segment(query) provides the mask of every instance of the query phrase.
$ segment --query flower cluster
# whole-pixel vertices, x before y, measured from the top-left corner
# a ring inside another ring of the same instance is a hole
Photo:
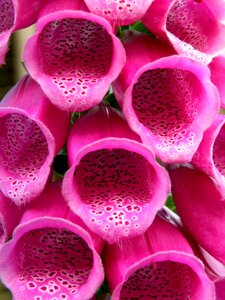
[[[88,300],[92,299],[133,300],[169,299],[174,300],[225,300],[225,236],[222,229],[225,223],[225,117],[221,112],[225,105],[225,0],[45,0],[0,0],[0,65],[4,64],[5,57],[12,32],[36,23],[35,32],[26,42],[22,59],[28,73],[5,95],[0,104],[0,279],[11,292],[14,300]],[[167,199],[174,201],[175,209],[168,208]]]

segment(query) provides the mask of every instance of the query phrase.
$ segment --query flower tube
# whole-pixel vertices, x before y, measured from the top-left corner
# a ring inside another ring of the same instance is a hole
[[[113,82],[113,88],[117,99],[131,128],[140,135],[142,142],[152,147],[156,155],[165,163],[185,162],[190,161],[198,147],[202,138],[204,132],[212,123],[219,109],[219,97],[218,92],[214,85],[211,83],[209,69],[204,65],[183,56],[174,55],[174,53],[170,46],[145,34],[139,34],[129,31],[124,41],[124,45],[127,57],[127,61],[122,71],[117,79]]]
[[[213,123],[205,132],[202,140],[191,162],[193,165],[212,178],[217,187],[221,194],[221,200],[225,200],[225,153],[224,149],[225,145],[225,115],[218,115]]]
[[[11,240],[2,247],[0,258],[0,276],[3,282],[11,291],[13,295],[13,299],[18,300],[30,299],[34,300],[57,299],[63,300],[78,299],[89,300],[94,294],[104,279],[104,275],[101,260],[99,255],[103,246],[103,242],[101,239],[90,232],[79,218],[71,212],[61,194],[60,183],[59,182],[47,186],[45,190],[36,201],[32,202],[32,206],[25,212],[20,223],[14,232]]]
[[[165,1],[158,0],[154,1],[142,20],[145,25],[148,29],[159,37],[170,42],[179,54],[183,54],[201,62],[208,64],[212,58],[223,52],[225,41],[225,24],[222,22],[225,18],[225,2],[222,0],[215,1],[211,0],[167,0]]]
[[[68,139],[68,155],[70,168],[64,176],[63,185],[63,194],[72,210],[81,217],[84,222],[91,230],[99,235],[110,243],[133,236],[140,234],[146,230],[153,220],[157,212],[163,205],[167,197],[170,187],[167,173],[155,160],[153,153],[140,142],[138,137],[128,126],[125,120],[120,113],[111,108],[102,105],[93,109],[83,117],[76,121],[71,130]]]
[[[188,242],[179,230],[175,226],[170,223],[168,219],[159,214],[145,233],[132,239],[123,241],[119,244],[107,245],[104,252],[104,263],[106,275],[112,294],[112,300],[145,299],[172,299],[211,300],[215,299],[214,284],[210,281],[205,272],[203,263],[195,256],[191,247]]]
[[[19,208],[9,199],[4,196],[0,190],[0,247],[10,238],[15,227],[18,225],[21,218],[24,210],[23,208]]]
[[[54,157],[63,146],[67,137],[70,121],[70,117],[69,113],[61,111],[54,106],[46,97],[36,82],[32,80],[29,76],[25,76],[9,91],[0,103],[0,158],[1,162],[0,167],[0,188],[5,196],[8,197],[18,205],[21,205],[37,197],[42,191],[50,173],[50,168]]]
[[[224,252],[225,242],[224,232],[222,229],[225,222],[225,203],[222,201],[221,196],[211,178],[199,171],[188,167],[181,167],[169,171],[172,184],[172,193],[174,201],[175,202],[177,211],[184,225],[190,234],[198,244],[216,259],[224,264],[225,264],[225,256]]]
[[[27,69],[33,79],[37,81],[44,92],[52,102],[61,109],[73,111],[84,111],[94,106],[99,103],[107,92],[111,83],[119,74],[125,62],[125,53],[120,40],[113,34],[111,25],[104,19],[88,12],[73,10],[63,10],[48,14],[39,19],[37,23],[36,32],[27,42],[24,50],[23,59]]]
[[[142,18],[147,10],[150,6],[153,0],[140,0],[136,1],[130,0],[109,0],[111,1],[105,0],[85,0],[85,2],[91,12],[102,17],[106,19],[114,26],[128,25],[137,21]]]
[[[4,63],[5,56],[8,48],[8,42],[12,33],[17,30],[24,28],[32,24],[36,21],[38,14],[42,6],[45,1],[43,0],[32,0],[34,1],[26,0],[0,0],[0,66]]]

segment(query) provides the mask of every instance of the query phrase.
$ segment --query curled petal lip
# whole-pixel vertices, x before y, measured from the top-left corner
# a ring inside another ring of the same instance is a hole
[[[224,131],[225,119],[224,115],[218,114],[214,121],[211,125],[204,133],[203,138],[194,156],[193,156],[191,164],[212,178],[217,187],[221,194],[221,200],[223,200],[225,196],[225,179],[223,171],[223,143],[225,143],[224,136]]]
[[[214,58],[213,59],[211,63],[208,66],[211,72],[211,81],[214,83],[218,90],[220,96],[221,106],[223,108],[225,108],[225,90],[224,86],[225,74],[225,55],[223,54],[224,55],[220,55]]]

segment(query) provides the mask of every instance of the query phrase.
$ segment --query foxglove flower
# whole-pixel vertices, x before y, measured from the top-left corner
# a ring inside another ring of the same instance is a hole
[[[43,0],[32,0],[34,1],[26,0],[1,0],[0,3],[0,65],[4,64],[4,61],[8,46],[8,42],[12,33],[16,30],[24,28],[32,24],[36,21],[38,14],[42,6],[45,1]]]
[[[113,34],[111,25],[104,19],[88,12],[73,10],[62,10],[44,16],[37,21],[36,33],[26,42],[23,58],[25,65],[30,74],[40,85],[42,89],[51,101],[61,109],[73,111],[84,111],[94,106],[100,102],[108,90],[111,83],[118,75],[122,68],[125,62],[125,53],[120,40]]]
[[[15,227],[18,225],[24,210],[22,209],[24,208],[19,208],[9,199],[4,196],[0,190],[0,247],[10,238]]]
[[[106,19],[114,26],[128,25],[137,21],[142,18],[147,10],[150,6],[153,0],[138,0],[136,1],[130,0],[84,0],[91,12],[102,17]]]
[[[54,157],[63,146],[67,137],[70,121],[70,117],[69,113],[61,111],[54,106],[46,97],[36,82],[32,80],[29,76],[25,76],[9,91],[0,103],[0,188],[4,195],[8,197],[18,205],[24,204],[38,196],[44,188],[50,172],[50,168]]]
[[[222,0],[215,1],[209,0],[169,0],[167,1],[155,0],[145,15],[142,21],[150,31],[159,37],[170,42],[179,54],[184,54],[189,57],[204,63],[209,63],[213,57],[217,56],[225,47],[225,26],[221,21],[225,19],[225,2]]]
[[[220,55],[220,56],[215,57],[209,65],[209,66],[211,73],[211,81],[215,84],[218,89],[219,95],[220,95],[221,107],[225,109],[225,84],[224,86],[225,78],[225,57],[224,55]]]
[[[199,147],[194,156],[192,162],[193,165],[210,176],[213,180],[220,192],[223,199],[225,199],[225,153],[224,149],[225,145],[225,115],[218,115],[216,119],[210,127],[205,131],[204,135]]]
[[[106,275],[112,294],[112,300],[135,299],[175,299],[210,300],[215,299],[214,288],[213,284],[206,275],[202,262],[197,258],[188,242],[179,230],[166,219],[164,215],[159,214],[147,231],[143,234],[134,238],[121,242],[120,244],[106,245],[104,256],[104,263]]]
[[[180,167],[169,171],[172,184],[172,193],[177,211],[185,227],[198,244],[210,254],[225,265],[225,255],[224,251],[225,245],[225,238],[224,231],[220,229],[225,225],[225,202],[223,202],[220,194],[211,178],[199,171],[188,167]]]
[[[183,56],[174,55],[174,53],[168,45],[145,34],[139,34],[129,31],[124,42],[127,57],[127,61],[121,73],[113,84],[113,88],[118,101],[130,126],[135,132],[139,134],[143,142],[153,148],[157,156],[164,162],[169,163],[190,161],[200,143],[204,131],[210,126],[217,114],[219,107],[219,96],[217,90],[210,80],[210,76],[208,68],[204,65]]]
[[[11,240],[2,247],[0,254],[0,276],[3,282],[11,291],[15,300],[30,299],[36,300],[55,299],[65,300],[76,299],[82,299],[87,300],[91,298],[102,282],[104,277],[103,268],[99,254],[102,250],[103,244],[102,240],[90,232],[79,218],[71,212],[61,194],[60,185],[58,182],[48,186],[40,196],[24,214],[20,223],[14,232]]]
[[[119,112],[111,108],[102,105],[91,110],[88,114],[76,121],[71,130],[68,139],[68,150],[69,164],[70,168],[64,177],[63,184],[63,192],[64,196],[72,210],[80,216],[88,227],[110,243],[116,242],[121,239],[137,235],[145,231],[152,222],[157,212],[163,205],[167,197],[170,187],[167,173],[155,160],[153,153],[140,142],[138,137],[128,126],[126,122]]]

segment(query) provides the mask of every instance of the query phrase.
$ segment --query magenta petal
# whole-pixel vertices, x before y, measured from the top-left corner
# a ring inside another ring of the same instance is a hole
[[[225,278],[223,278],[215,282],[216,294],[216,300],[224,300],[225,298]]]
[[[0,247],[10,238],[15,227],[18,225],[24,210],[22,209],[24,208],[19,208],[9,199],[4,196],[0,190]]]
[[[198,247],[200,251],[201,258],[204,263],[206,268],[207,268],[207,273],[209,277],[212,281],[218,280],[218,278],[225,277],[225,265],[219,261],[214,257],[207,252],[206,250],[201,247]]]
[[[118,0],[114,1],[100,0],[85,0],[86,3],[91,12],[102,17],[106,19],[113,25],[121,26],[122,25],[128,25],[137,21],[142,18],[147,10],[150,6],[153,0],[140,0],[136,1],[130,0]]]
[[[1,42],[0,49],[0,67],[3,63],[4,65],[5,56],[8,49],[8,42],[11,34],[12,33],[8,31],[3,33],[0,32],[0,44]]]
[[[50,168],[54,157],[63,146],[67,137],[70,121],[70,117],[69,113],[61,111],[54,106],[46,97],[36,82],[32,80],[29,76],[24,76],[17,84],[14,88],[12,88],[0,103],[0,157],[1,161],[0,170],[0,188],[4,194],[18,205],[24,204],[38,196],[42,191],[50,173]]]
[[[104,263],[106,275],[112,292],[112,300],[133,299],[173,299],[210,300],[215,299],[214,290],[214,286],[205,273],[203,263],[194,256],[192,249],[185,238],[177,228],[161,217],[157,216],[152,224],[144,234],[129,240],[120,242],[120,244],[106,245],[104,256]]]
[[[15,16],[14,5],[12,0],[1,0],[0,3],[0,52],[0,67],[4,62],[5,57],[8,47],[8,41],[13,30],[15,20]]]
[[[44,16],[57,11],[68,10],[76,10],[89,11],[84,1],[85,0],[47,0],[42,7],[39,14],[38,19]]]
[[[202,1],[184,0],[167,0],[162,2],[161,0],[155,0],[147,12],[142,20],[149,30],[161,38],[169,40],[178,53],[179,54],[184,54],[194,59],[205,63],[209,63],[213,57],[223,51],[225,43],[225,25],[220,21],[225,19],[225,2],[222,0],[217,1],[207,0]]]
[[[0,0],[0,66],[4,63],[5,56],[8,48],[8,42],[11,35],[15,30],[21,29],[26,27],[32,24],[36,21],[38,14],[43,4],[44,0]]]
[[[190,161],[200,143],[204,131],[210,126],[217,114],[219,107],[219,96],[217,90],[210,80],[210,76],[209,69],[204,65],[183,56],[173,55],[172,51],[167,44],[143,34],[137,34],[129,32],[130,36],[125,40],[124,45],[127,56],[127,61],[120,75],[113,84],[114,91],[126,118],[129,124],[134,131],[139,134],[143,142],[153,148],[157,156],[163,161],[167,163]]]
[[[64,196],[72,210],[80,216],[88,227],[110,243],[129,237],[137,235],[145,231],[152,222],[157,212],[163,205],[170,189],[170,185],[166,171],[156,162],[153,153],[142,144],[139,141],[135,133],[131,131],[126,122],[119,113],[112,109],[104,106],[100,106],[95,108],[86,115],[75,122],[68,139],[68,152],[70,168],[65,175],[63,182],[63,192]]]
[[[178,214],[170,210],[168,207],[164,206],[158,213],[159,215],[165,219],[169,220],[170,223],[177,227],[182,233],[188,241],[192,248],[195,254],[203,263],[204,264],[206,273],[210,279],[210,280],[214,282],[216,280],[220,277],[224,277],[225,275],[225,267],[222,263],[217,260],[204,249],[198,245],[188,231],[184,226]]]
[[[64,10],[49,14],[39,19],[37,24],[36,33],[27,41],[23,56],[24,62],[31,76],[38,82],[45,93],[53,103],[62,109],[73,111],[84,111],[94,106],[100,102],[108,90],[111,83],[119,74],[125,62],[125,52],[119,39],[113,34],[111,25],[105,20],[91,13],[73,10]]]
[[[225,78],[225,57],[224,55],[222,56],[223,55],[215,57],[209,65],[209,68],[211,72],[211,79],[218,89],[218,90],[220,97],[221,103],[221,107],[225,109],[225,84],[224,86]]]
[[[213,123],[205,132],[202,140],[199,147],[194,156],[192,162],[193,165],[211,177],[222,195],[223,199],[225,199],[225,139],[225,115],[218,115],[216,119]]]
[[[225,245],[225,235],[223,230],[221,230],[225,225],[225,202],[221,201],[221,196],[212,180],[205,174],[199,171],[186,167],[181,167],[170,171],[170,176],[172,184],[172,192],[176,207],[179,214],[184,225],[197,243],[218,260],[225,264],[225,255],[224,251]]]
[[[48,186],[47,188],[32,206],[25,213],[19,225],[14,232],[12,239],[2,247],[0,254],[0,276],[3,282],[11,291],[15,300],[30,299],[38,300],[45,299],[61,299],[59,300],[82,299],[87,300],[92,297],[102,282],[104,277],[103,268],[99,254],[103,245],[103,241],[89,231],[81,220],[70,211],[61,195],[60,189],[60,185],[57,183]]]

